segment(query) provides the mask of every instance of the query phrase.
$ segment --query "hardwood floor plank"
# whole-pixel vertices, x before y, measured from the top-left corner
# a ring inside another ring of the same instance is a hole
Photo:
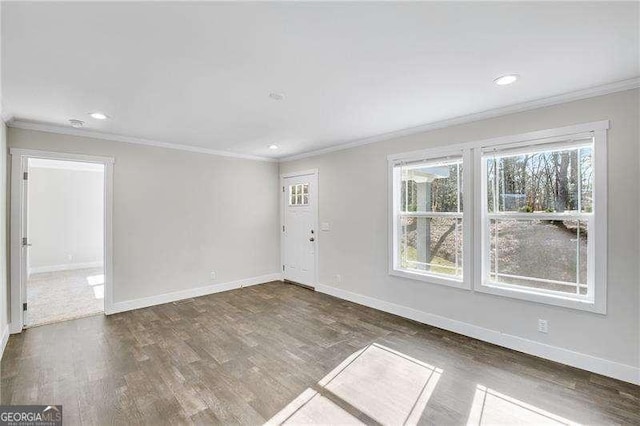
[[[63,404],[65,424],[262,424],[281,412],[283,419],[326,421],[342,419],[352,423],[379,424],[402,423],[406,417],[419,424],[466,424],[476,409],[484,410],[485,419],[517,420],[528,419],[559,419],[586,424],[640,424],[640,387],[516,352],[285,283],[275,282],[108,316],[96,316],[33,328],[10,338],[1,363],[0,403],[5,404]],[[416,375],[421,370],[406,359],[411,359],[440,371],[428,394]],[[334,370],[338,367],[364,351],[369,354],[353,366]],[[366,352],[377,347],[391,352]]]

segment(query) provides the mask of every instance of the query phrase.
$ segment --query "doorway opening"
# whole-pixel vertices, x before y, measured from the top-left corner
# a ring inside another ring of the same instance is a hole
[[[61,160],[30,158],[28,162],[27,211],[27,270],[26,291],[27,307],[25,321],[27,327],[68,320],[104,312],[104,255],[103,251],[104,207],[104,165],[100,164]]]
[[[108,313],[111,302],[111,219],[113,159],[109,158],[26,150],[12,149],[11,196],[11,333],[18,333],[24,328]]]

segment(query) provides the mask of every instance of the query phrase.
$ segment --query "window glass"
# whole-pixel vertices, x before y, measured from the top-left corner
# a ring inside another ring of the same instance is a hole
[[[462,219],[454,218],[434,217],[436,218],[404,216],[401,220],[400,251],[400,264],[403,269],[447,275],[462,278]]]
[[[522,150],[510,155],[509,151],[484,155],[486,171],[485,182],[487,188],[485,234],[489,241],[483,245],[489,249],[483,255],[485,267],[485,279],[492,285],[509,287],[516,286],[533,292],[567,294],[583,297],[589,296],[589,263],[594,260],[589,258],[589,237],[593,220],[593,144],[581,141],[573,144],[566,142],[557,148],[552,146],[527,153]]]
[[[461,188],[462,177],[462,161],[438,166],[407,166],[402,168],[401,204],[403,212],[462,212]]]
[[[514,155],[490,156],[486,158],[487,180],[487,204],[490,212],[559,212],[574,211],[589,212],[592,208],[593,177],[592,162],[592,148],[589,146],[570,149]]]
[[[585,295],[587,294],[587,250],[588,238],[586,221],[576,220],[490,220],[490,278],[492,282],[516,285],[530,288]]]
[[[463,238],[462,231],[462,157],[438,161],[419,161],[396,165],[396,196],[399,202],[399,210],[395,212],[398,229],[395,233],[397,268],[402,271],[426,275],[437,275],[461,281],[463,276],[462,257]]]

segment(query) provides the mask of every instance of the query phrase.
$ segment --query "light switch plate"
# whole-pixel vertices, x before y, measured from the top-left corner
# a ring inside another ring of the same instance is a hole
[[[330,223],[328,222],[322,222],[321,225],[321,230],[324,231],[330,231]]]

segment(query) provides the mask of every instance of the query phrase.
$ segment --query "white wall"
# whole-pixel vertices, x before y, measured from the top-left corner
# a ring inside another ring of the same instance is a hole
[[[517,341],[523,348],[527,346],[572,358],[570,351],[581,353],[583,361],[637,374],[640,354],[640,281],[637,262],[640,257],[639,140],[640,95],[638,90],[632,90],[417,134],[280,164],[280,173],[319,168],[319,213],[321,222],[331,222],[331,231],[319,233],[319,282],[346,295],[360,295],[397,305],[418,312],[420,318],[429,318],[464,329],[473,329],[476,335],[494,336],[496,342]],[[454,143],[466,142],[600,120],[610,119],[608,162],[609,173],[608,188],[608,307],[606,315],[568,309],[446,287],[388,275],[387,196],[387,155]],[[550,333],[542,334],[537,331],[538,318],[548,319]],[[342,282],[336,282],[335,274],[342,275]]]
[[[226,283],[279,273],[278,208],[278,163],[233,158],[44,132],[9,128],[8,143],[10,147],[114,157],[113,260],[114,303],[123,302],[222,283]],[[215,281],[209,278],[212,269],[217,273]]]
[[[29,272],[33,273],[81,268],[102,265],[103,257],[103,246],[104,174],[103,170],[80,170],[31,166],[29,170],[28,201],[28,234],[31,245],[29,252]]]

